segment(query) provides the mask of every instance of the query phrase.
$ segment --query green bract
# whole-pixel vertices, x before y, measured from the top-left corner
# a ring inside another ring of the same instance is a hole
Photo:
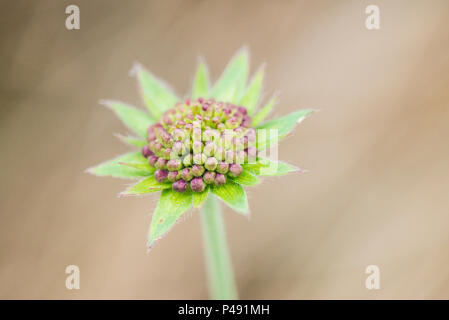
[[[88,172],[100,176],[109,176],[127,179],[138,179],[139,181],[122,192],[120,196],[153,194],[160,191],[161,196],[153,216],[148,237],[148,246],[152,246],[154,242],[166,233],[183,213],[193,207],[200,208],[207,198],[214,195],[235,210],[244,214],[249,214],[247,197],[243,186],[253,186],[260,182],[259,176],[277,176],[301,170],[286,163],[271,160],[262,156],[265,149],[276,144],[293,130],[296,124],[303,120],[313,110],[300,110],[270,121],[265,121],[275,105],[275,96],[258,110],[265,67],[261,67],[247,84],[249,65],[247,50],[240,50],[232,59],[214,86],[210,86],[207,67],[204,61],[200,61],[196,73],[190,98],[186,100],[179,99],[167,86],[139,64],[134,66],[133,73],[137,78],[141,94],[147,110],[140,109],[118,101],[105,100],[100,102],[112,110],[135,135],[127,136],[118,135],[118,139],[140,150],[125,154],[89,169]]]

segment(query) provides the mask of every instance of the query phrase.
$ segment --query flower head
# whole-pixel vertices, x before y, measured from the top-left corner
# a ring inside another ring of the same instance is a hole
[[[264,69],[260,68],[247,86],[246,84],[249,67],[247,50],[241,50],[235,55],[212,88],[209,84],[207,68],[204,62],[200,62],[194,81],[192,93],[188,99],[181,100],[161,81],[140,65],[136,64],[131,72],[137,78],[140,91],[148,112],[118,101],[103,101],[137,136],[118,136],[122,141],[140,149],[135,152],[128,153],[89,169],[89,172],[99,176],[110,176],[128,179],[140,179],[137,183],[122,192],[120,196],[149,194],[161,191],[161,196],[152,219],[148,241],[149,247],[170,229],[179,217],[192,207],[199,208],[208,196],[216,196],[235,210],[244,214],[249,213],[246,193],[242,186],[250,186],[258,184],[261,176],[274,176],[281,175],[300,170],[294,166],[266,157],[266,150],[277,146],[278,141],[289,135],[297,123],[303,120],[313,110],[300,110],[277,119],[266,121],[275,104],[276,97],[271,98],[262,108],[258,109]]]

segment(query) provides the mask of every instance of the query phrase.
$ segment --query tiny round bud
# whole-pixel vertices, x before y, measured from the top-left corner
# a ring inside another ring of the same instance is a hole
[[[153,154],[154,155],[149,156],[148,161],[148,163],[151,165],[149,166],[155,167],[156,162],[158,161],[158,157]]]
[[[172,159],[167,162],[167,169],[170,171],[176,171],[181,169],[182,168],[182,164],[180,160],[178,159]]]
[[[193,159],[193,155],[191,154],[187,154],[183,159],[182,164],[183,162],[183,165],[187,167],[187,166],[191,166],[192,164]]]
[[[243,170],[242,166],[239,164],[230,164],[229,169],[229,170],[228,174],[232,177],[236,177],[240,175]]]
[[[166,166],[167,160],[163,158],[160,158],[156,161],[155,166],[158,169],[166,169]]]
[[[168,171],[166,170],[162,170],[158,169],[160,170],[156,170],[154,174],[155,179],[159,182],[163,182],[167,179],[168,173]]]
[[[218,164],[218,160],[216,158],[210,157],[205,161],[205,168],[210,171],[214,171],[216,168]]]
[[[181,172],[175,171],[169,171],[167,178],[170,182],[174,182],[180,179],[181,174],[179,173]]]
[[[226,176],[222,175],[224,174],[217,173],[215,179],[215,183],[217,186],[224,185],[226,182]]]
[[[203,166],[199,165],[193,165],[192,168],[192,172],[193,176],[198,177],[202,176],[205,170]]]
[[[220,162],[217,166],[216,170],[218,173],[225,174],[228,172],[229,168],[229,164],[225,162]]]
[[[185,191],[187,187],[187,182],[186,182],[183,180],[178,180],[172,184],[172,188],[174,191],[181,192],[181,193]]]
[[[201,141],[194,141],[193,144],[193,153],[196,154],[201,153],[203,148],[203,145]]]
[[[207,158],[208,157],[204,154],[195,154],[193,157],[193,163],[198,164],[196,165],[200,165],[204,164]]]
[[[230,150],[226,152],[225,157],[225,161],[228,163],[233,163],[235,160],[235,155],[234,151]]]
[[[142,149],[142,155],[146,158],[147,158],[154,153],[150,150],[150,149],[148,145],[145,145]]]
[[[207,142],[204,148],[203,152],[208,156],[213,156],[216,148],[216,146],[214,142],[208,141],[210,142]]]
[[[210,184],[214,183],[215,179],[216,173],[211,171],[208,171],[204,173],[203,179],[205,183]]]
[[[192,171],[191,173],[191,168],[184,168],[181,172],[181,177],[184,181],[188,181],[192,180],[193,176]]]
[[[195,178],[190,182],[190,186],[192,190],[192,191],[196,192],[200,192],[204,191],[205,187],[205,185],[202,179],[203,178]]]

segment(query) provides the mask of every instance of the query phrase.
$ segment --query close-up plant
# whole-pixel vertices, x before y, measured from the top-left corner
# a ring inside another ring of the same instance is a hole
[[[98,176],[109,176],[126,179],[140,179],[118,195],[120,196],[145,195],[160,192],[160,197],[152,218],[148,236],[148,249],[169,230],[184,213],[192,208],[200,208],[202,231],[210,285],[211,297],[218,299],[236,299],[237,294],[225,232],[224,222],[217,199],[243,215],[249,215],[248,199],[244,187],[257,185],[263,176],[278,176],[302,171],[295,166],[264,156],[267,148],[276,148],[278,141],[288,136],[297,124],[313,111],[300,110],[272,120],[266,120],[275,105],[275,95],[263,107],[259,108],[265,66],[260,67],[247,85],[249,69],[249,54],[245,48],[236,53],[214,85],[210,85],[207,65],[204,61],[200,62],[195,75],[191,94],[185,99],[178,98],[167,85],[155,77],[141,65],[136,63],[130,73],[137,78],[141,95],[148,112],[119,101],[103,100],[100,103],[113,110],[126,126],[134,132],[135,136],[117,136],[124,142],[139,149],[90,168],[88,172]]]

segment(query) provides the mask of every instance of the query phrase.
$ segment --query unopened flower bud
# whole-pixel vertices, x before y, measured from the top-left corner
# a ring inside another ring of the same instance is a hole
[[[201,153],[203,148],[203,145],[201,141],[194,141],[193,144],[193,153],[196,154]]]
[[[240,175],[243,170],[242,166],[239,164],[230,164],[229,169],[229,170],[228,174],[232,177],[236,177]]]
[[[163,158],[160,158],[156,161],[155,166],[158,169],[166,169],[166,166],[167,160]]]
[[[228,172],[229,168],[229,164],[225,162],[220,162],[217,166],[216,170],[218,173],[225,174]]]
[[[176,171],[181,169],[182,168],[182,164],[180,160],[178,159],[172,159],[167,162],[167,169],[170,171]]]
[[[155,171],[154,176],[157,181],[162,183],[163,181],[164,183],[167,178],[168,174],[168,171],[166,170],[160,170],[160,169]]]
[[[181,174],[181,178],[185,181],[190,181],[193,177],[193,175],[191,171],[191,168],[184,168],[183,170],[182,168]]]
[[[226,182],[226,178],[223,174],[217,173],[215,179],[215,183],[217,186],[224,185]]]
[[[193,165],[192,168],[191,173],[192,171],[193,176],[198,177],[202,176],[205,171],[204,167],[200,165]]]
[[[181,193],[185,191],[187,187],[187,182],[186,182],[183,180],[178,180],[172,184],[172,188],[174,191],[181,192]]]
[[[190,186],[192,190],[192,191],[196,192],[200,192],[204,191],[205,187],[205,185],[202,179],[202,178],[197,177],[199,178],[195,178],[190,182]]]
[[[148,161],[149,165],[153,167],[155,167],[155,163],[158,161],[158,157],[154,155],[150,155],[152,156],[149,156]]]
[[[145,145],[142,149],[142,155],[146,158],[147,158],[154,153],[150,150],[150,149],[148,145]]]
[[[196,163],[194,164],[200,165],[204,164],[207,158],[208,157],[204,154],[200,153],[201,154],[195,154],[193,157],[193,163]]]
[[[207,170],[212,171],[214,171],[216,169],[218,162],[218,160],[217,159],[213,157],[210,157],[206,159],[204,166]]]
[[[188,154],[184,157],[182,162],[184,166],[191,166],[193,161],[193,155],[189,153],[190,154]]]
[[[204,173],[203,179],[206,184],[210,184],[214,183],[215,179],[216,173],[212,171],[208,171]]]
[[[174,182],[180,179],[181,177],[181,175],[179,171],[170,171],[167,176],[167,178],[170,182]]]

